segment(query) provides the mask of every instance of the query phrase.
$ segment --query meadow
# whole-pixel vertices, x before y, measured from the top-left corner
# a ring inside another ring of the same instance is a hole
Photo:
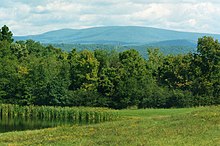
[[[220,106],[210,106],[206,107],[171,109],[142,109],[136,110],[134,109],[118,110],[119,119],[115,121],[110,121],[96,124],[86,125],[82,125],[60,126],[52,128],[14,132],[0,133],[0,145],[71,145],[133,145],[171,145],[180,146],[184,145],[205,146],[215,146],[220,145]]]

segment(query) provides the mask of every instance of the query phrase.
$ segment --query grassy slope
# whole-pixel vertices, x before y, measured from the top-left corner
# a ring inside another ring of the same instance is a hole
[[[220,106],[216,107],[206,107],[183,109],[157,109],[135,110],[123,110],[118,113],[124,118],[118,121],[86,126],[79,126],[50,128],[46,129],[20,132],[12,132],[0,134],[0,145],[71,145],[133,145],[176,145],[174,146],[183,145],[215,146],[220,145]]]

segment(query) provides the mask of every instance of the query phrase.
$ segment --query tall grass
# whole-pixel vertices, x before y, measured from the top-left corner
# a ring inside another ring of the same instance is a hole
[[[42,106],[23,106],[7,104],[0,104],[0,120],[5,119],[3,120],[10,119],[15,119],[17,118],[27,120],[35,120],[56,121],[68,121],[74,123],[80,123],[78,124],[85,123],[89,124],[92,123],[99,123],[101,122],[114,120],[118,118],[118,115],[116,111],[105,108],[97,108],[77,107],[62,107]]]

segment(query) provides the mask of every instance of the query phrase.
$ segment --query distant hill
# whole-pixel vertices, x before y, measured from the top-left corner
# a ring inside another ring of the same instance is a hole
[[[174,46],[172,47],[177,46],[181,46],[185,47],[183,46],[191,47],[195,48],[197,46],[197,42],[196,41],[188,40],[169,40],[165,41],[162,41],[154,43],[151,43],[147,45],[156,46],[154,47],[159,46]]]
[[[63,49],[64,50],[69,52],[70,51],[74,48],[75,49],[77,49],[77,51],[81,51],[85,49],[91,50],[92,51],[98,49],[111,50],[115,50],[119,52],[122,52],[129,49],[134,49],[138,51],[143,57],[147,59],[148,58],[147,53],[147,49],[152,48],[159,48],[161,52],[165,55],[171,54],[175,55],[180,54],[185,54],[191,52],[193,52],[192,53],[196,51],[196,46],[176,46],[176,44],[172,46],[173,45],[165,45],[161,46],[153,44],[154,45],[135,45],[131,46],[131,45],[126,46],[118,45],[97,44],[52,44],[54,47]],[[46,46],[50,44],[44,44]]]
[[[208,34],[202,33],[182,32],[148,27],[128,26],[113,26],[111,27],[97,27],[85,29],[64,29],[52,31],[37,35],[23,36],[15,36],[14,39],[17,40],[25,40],[30,39],[41,42],[46,45],[50,44],[54,46],[62,49],[66,51],[69,51],[75,48],[79,51],[85,49],[92,50],[99,49],[116,50],[120,52],[127,50],[131,48],[136,49],[143,57],[147,58],[147,48],[158,48],[165,54],[183,54],[196,51],[197,41],[199,37],[207,36],[211,36],[216,39],[220,40],[220,34]]]
[[[195,33],[187,32],[182,32],[170,30],[161,29],[148,27],[130,26],[112,26],[108,27],[97,27],[85,29],[64,29],[52,31],[37,35],[23,36],[15,36],[14,39],[17,40],[25,40],[30,39],[41,42],[41,43],[54,44],[98,44],[122,45],[147,45],[145,44],[156,46],[184,46],[195,46],[198,38],[204,36],[211,36],[215,38],[220,40],[220,35],[216,34]]]

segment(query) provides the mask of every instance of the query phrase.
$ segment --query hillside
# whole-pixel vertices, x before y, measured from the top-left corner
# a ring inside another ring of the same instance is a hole
[[[190,45],[182,44],[186,42],[183,42],[178,45],[174,44],[173,45],[171,41],[164,41],[164,42],[148,44],[146,45],[121,45],[103,44],[62,44],[64,43],[60,44],[56,43],[57,44],[52,44],[54,47],[59,48],[60,48],[65,51],[70,52],[74,47],[77,51],[81,51],[85,49],[92,51],[96,50],[97,49],[111,50],[115,50],[119,52],[122,52],[126,50],[133,49],[137,50],[142,56],[143,57],[146,59],[148,58],[147,50],[151,48],[159,48],[161,52],[165,55],[171,54],[175,55],[180,54],[186,54],[190,52],[196,52],[196,45],[194,44],[188,44]],[[51,44],[49,44],[44,44],[44,46],[47,46]]]
[[[188,46],[195,46],[198,38],[204,36],[211,36],[217,39],[220,39],[220,35],[216,34],[195,33],[187,32],[182,32],[170,30],[161,29],[148,27],[128,26],[112,26],[110,27],[98,27],[83,29],[64,29],[52,31],[37,35],[23,36],[15,36],[14,39],[17,40],[23,40],[32,39],[38,41],[42,43],[59,44],[63,43],[64,44],[101,44],[124,45],[143,45],[150,44],[162,46],[161,45]]]

